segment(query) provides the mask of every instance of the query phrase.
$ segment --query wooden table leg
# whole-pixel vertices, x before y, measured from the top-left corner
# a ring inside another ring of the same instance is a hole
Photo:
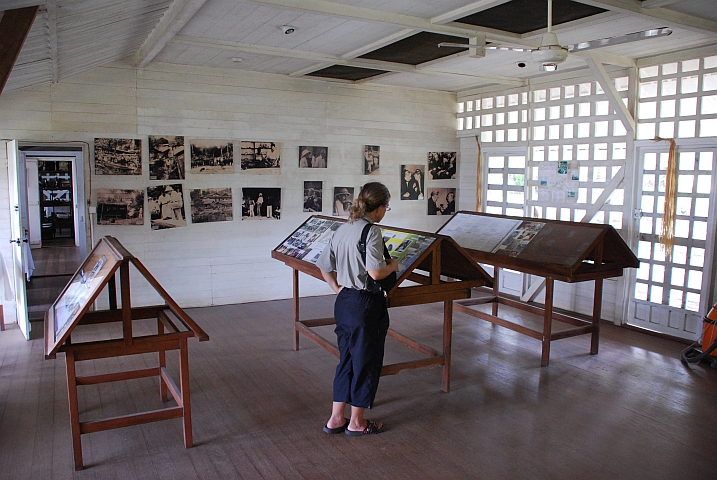
[[[162,376],[159,374],[160,390],[160,398],[162,402],[168,402],[168,391],[167,386]],[[158,357],[160,370],[166,369],[166,351],[162,349],[158,350]],[[164,326],[161,320],[159,319],[157,320],[158,326],[158,334],[160,335],[164,334]]]
[[[66,352],[66,370],[68,393],[68,399],[71,427],[72,443],[75,466],[75,470],[82,470],[83,466],[82,449],[80,427],[79,412],[77,390],[75,361],[73,352]]]
[[[498,313],[498,309],[499,283],[499,274],[500,268],[494,265],[494,276],[493,280],[494,284],[493,287],[493,295],[495,300],[492,304],[492,315],[497,317]]]
[[[443,358],[444,360],[442,376],[442,391],[448,393],[450,390],[450,369],[451,357],[452,335],[452,320],[453,302],[448,300],[444,302],[444,314],[443,337]]]
[[[189,374],[188,355],[187,338],[183,336],[180,340],[180,346],[179,350],[180,362],[179,367],[181,400],[183,409],[182,413],[184,441],[185,447],[189,448],[193,446],[193,440],[191,418],[191,406],[190,397]]]
[[[293,269],[293,311],[294,349],[295,351],[299,350],[299,331],[296,327],[300,319],[299,304],[299,272],[297,269]]]
[[[0,305],[0,331],[4,331],[5,329],[3,305],[1,303]]]
[[[546,281],[545,306],[542,343],[541,366],[545,367],[549,365],[550,346],[551,342],[552,319],[554,284],[554,280],[547,276]]]
[[[594,329],[591,336],[591,347],[590,354],[598,354],[599,344],[601,309],[603,286],[603,279],[595,279],[595,285],[594,298],[592,324]]]

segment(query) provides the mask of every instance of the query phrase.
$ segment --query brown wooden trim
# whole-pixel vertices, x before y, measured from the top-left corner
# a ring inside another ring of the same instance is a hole
[[[434,357],[441,356],[441,353],[410,338],[392,329],[388,329],[387,335],[395,339],[403,344],[424,354],[430,356]]]
[[[302,333],[321,347],[339,359],[340,355],[338,349],[335,345],[326,339],[312,331],[311,329],[305,326],[301,323],[296,323],[295,326],[296,330]]]
[[[77,385],[91,385],[111,382],[150,377],[160,375],[160,370],[159,367],[113,373],[96,375],[91,376],[77,377],[76,380]]]
[[[0,20],[0,93],[2,93],[27,37],[33,24],[39,8],[39,6],[28,7],[4,11]]]
[[[168,373],[165,367],[160,367],[160,372],[161,382],[167,389],[179,406],[184,406],[182,396],[179,388],[171,377]],[[165,399],[164,402],[169,401]]]
[[[381,376],[392,375],[396,374],[401,371],[407,369],[414,369],[427,367],[435,365],[444,365],[444,358],[442,357],[433,357],[388,365],[383,366],[381,372]]]
[[[177,406],[158,410],[134,414],[119,416],[101,420],[80,423],[80,433],[85,434],[94,433],[107,430],[137,425],[182,417],[183,411],[182,407]]]
[[[121,310],[99,310],[85,313],[78,323],[78,325],[85,325],[106,323],[119,322],[123,320],[123,315]],[[166,305],[159,305],[155,306],[137,307],[131,309],[131,314],[132,320],[154,319],[158,318],[159,312],[169,309]]]
[[[334,325],[335,321],[334,317],[328,317],[324,318],[320,318],[307,320],[298,321],[302,324],[310,328],[314,327],[330,325]]]
[[[115,357],[155,352],[158,348],[165,350],[175,350],[180,348],[180,339],[183,337],[192,336],[192,332],[182,332],[174,334],[165,334],[161,336],[155,335],[136,338],[132,345],[127,348],[122,340],[108,340],[86,343],[61,346],[59,352],[74,352],[76,361],[80,361],[103,358]]]
[[[479,319],[485,320],[503,327],[536,339],[541,340],[542,336],[541,333],[527,327],[508,321],[496,316],[483,312],[474,310],[464,306],[460,302],[456,302],[453,307],[459,311]]]
[[[141,262],[136,258],[132,258],[131,261],[145,278],[155,289],[165,301],[174,315],[201,341],[209,341],[209,335],[187,315],[156,280]]]

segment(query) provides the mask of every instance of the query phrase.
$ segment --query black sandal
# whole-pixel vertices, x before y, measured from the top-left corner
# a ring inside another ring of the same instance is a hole
[[[367,426],[362,430],[357,431],[349,430],[347,427],[345,430],[346,435],[351,436],[359,436],[382,433],[384,430],[384,425],[373,422],[367,420]]]
[[[349,419],[345,419],[345,424],[342,426],[334,428],[329,428],[326,424],[323,428],[323,431],[328,434],[339,434],[344,432],[347,428],[350,422],[350,420]]]

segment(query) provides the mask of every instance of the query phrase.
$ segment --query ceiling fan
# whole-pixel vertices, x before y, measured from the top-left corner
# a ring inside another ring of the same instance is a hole
[[[615,45],[656,37],[667,36],[673,32],[670,28],[664,27],[641,31],[628,34],[582,42],[565,46],[559,44],[556,34],[552,32],[552,0],[548,0],[548,15],[547,32],[543,35],[540,46],[534,49],[495,45],[490,45],[483,47],[488,50],[506,50],[524,52],[530,52],[532,61],[539,64],[540,71],[555,71],[560,63],[566,60],[568,53]],[[471,48],[481,48],[476,45],[443,42],[438,44],[438,47]]]

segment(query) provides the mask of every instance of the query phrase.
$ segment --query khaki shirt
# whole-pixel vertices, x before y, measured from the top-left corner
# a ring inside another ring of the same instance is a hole
[[[341,286],[362,290],[366,288],[367,270],[379,270],[386,266],[383,254],[384,245],[380,228],[373,226],[369,231],[366,242],[366,264],[364,265],[358,246],[364,226],[368,223],[372,223],[366,216],[352,223],[347,222],[339,227],[323,250],[316,264],[322,270],[326,272],[337,271],[337,283]]]

